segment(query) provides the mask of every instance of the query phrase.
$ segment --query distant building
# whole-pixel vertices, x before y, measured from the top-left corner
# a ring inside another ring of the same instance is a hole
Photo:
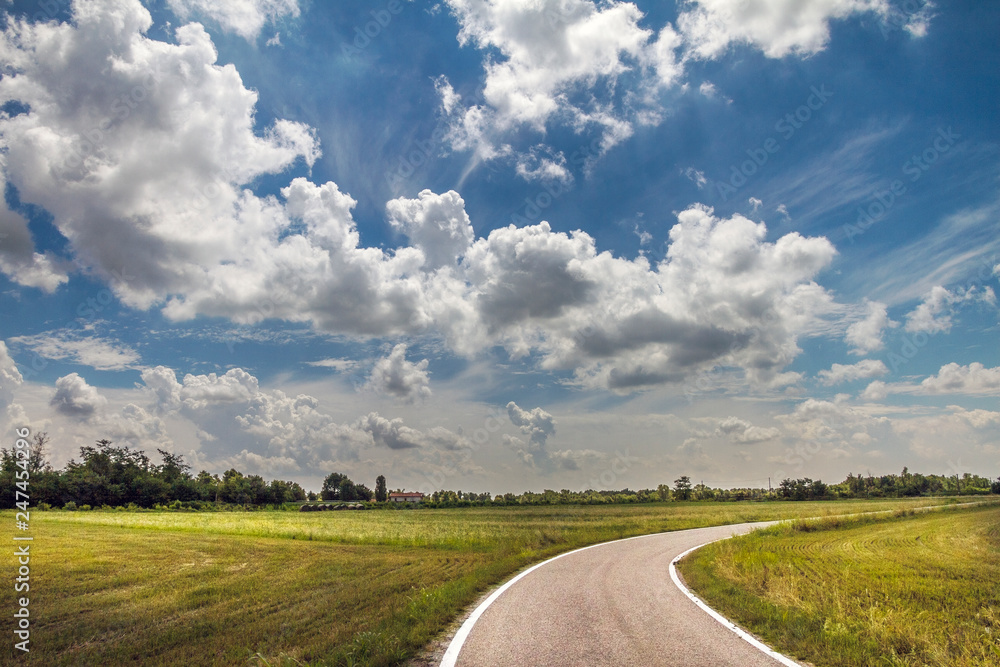
[[[423,493],[417,492],[393,492],[395,493],[390,493],[388,498],[390,502],[405,502],[418,503],[422,501],[425,496]]]

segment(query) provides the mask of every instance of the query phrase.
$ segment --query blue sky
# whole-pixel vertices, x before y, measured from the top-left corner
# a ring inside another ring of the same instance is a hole
[[[0,422],[49,431],[56,466],[97,438],[183,454],[196,469],[237,470],[317,485],[333,469],[367,483],[385,473],[392,488],[492,491],[648,487],[686,475],[720,486],[759,486],[786,476],[840,480],[849,472],[1000,473],[1000,364],[997,298],[1000,242],[998,8],[989,3],[906,0],[696,0],[682,4],[577,0],[472,0],[311,3],[300,0],[96,0],[73,2],[6,2],[0,103],[0,163],[5,197],[0,220]]]

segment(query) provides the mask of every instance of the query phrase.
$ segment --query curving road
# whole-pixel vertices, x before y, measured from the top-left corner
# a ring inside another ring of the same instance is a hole
[[[695,546],[772,524],[763,522],[670,532],[610,542],[569,553],[535,567],[493,595],[470,616],[451,644],[441,665],[462,667],[624,665],[771,667],[784,664],[743,640],[700,608],[670,580],[670,561]]]

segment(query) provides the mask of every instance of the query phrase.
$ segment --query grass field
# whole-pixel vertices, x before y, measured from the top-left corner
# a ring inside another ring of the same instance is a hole
[[[930,512],[873,520],[835,520],[781,525],[743,537],[717,542],[697,551],[679,565],[689,587],[724,615],[758,635],[779,651],[822,667],[869,665],[902,666],[983,667],[1000,665],[1000,505]]]
[[[31,655],[15,657],[10,642],[0,650],[0,662],[30,665],[214,665],[263,664],[257,653],[272,664],[349,665],[397,665],[421,649],[483,591],[530,563],[579,546],[634,535],[702,526],[791,517],[808,517],[954,502],[939,499],[794,503],[682,503],[586,507],[570,506],[310,513],[279,512],[223,513],[141,512],[32,512],[31,605]],[[13,585],[0,592],[1,609],[15,609]],[[0,512],[0,519],[13,529],[13,511]],[[11,573],[16,565],[12,556],[5,565]]]

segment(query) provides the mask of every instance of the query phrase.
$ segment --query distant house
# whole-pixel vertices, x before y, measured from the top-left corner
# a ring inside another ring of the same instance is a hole
[[[406,502],[417,503],[421,502],[424,497],[424,494],[419,492],[393,492],[395,493],[390,493],[388,498],[390,502]]]

